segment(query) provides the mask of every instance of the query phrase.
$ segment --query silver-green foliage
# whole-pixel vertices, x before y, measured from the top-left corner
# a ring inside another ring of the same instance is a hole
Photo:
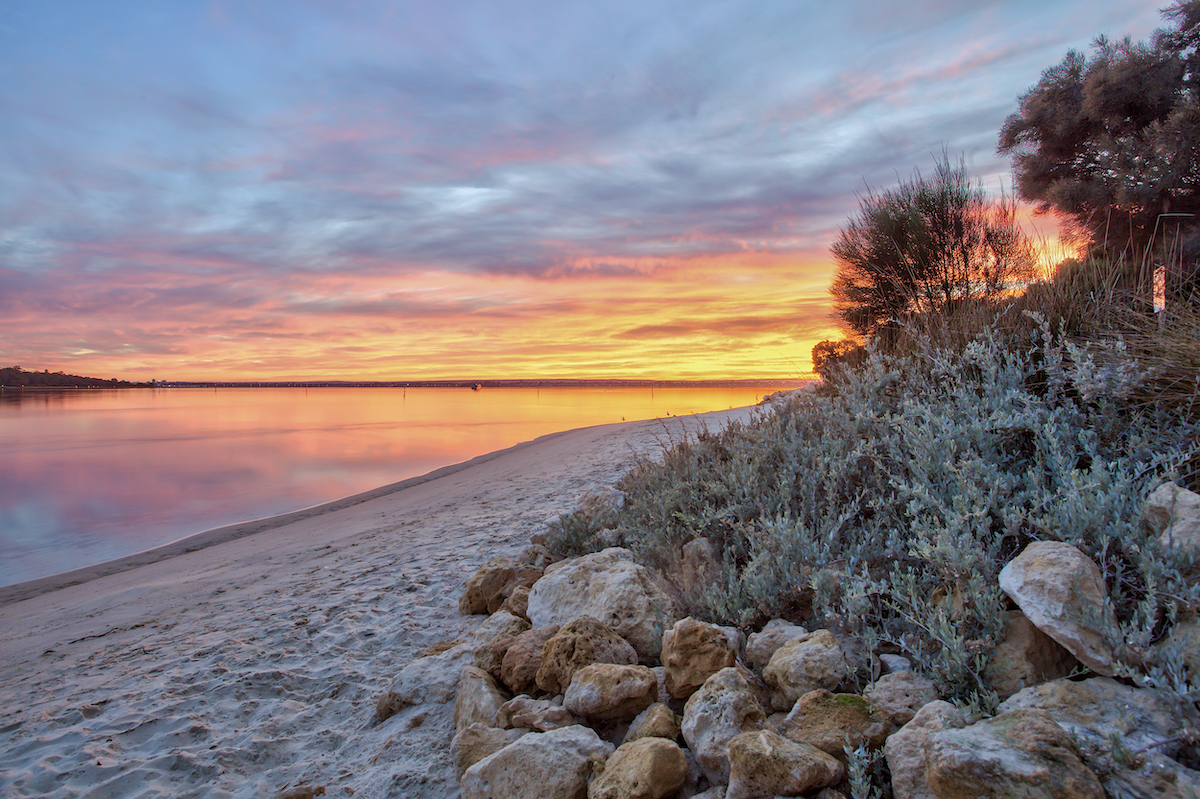
[[[661,462],[645,461],[621,480],[626,502],[611,536],[669,575],[677,573],[681,545],[703,535],[714,543],[721,559],[716,581],[680,587],[692,614],[749,628],[777,615],[841,627],[875,643],[898,647],[939,681],[944,693],[979,702],[989,694],[981,673],[1003,627],[1005,602],[996,582],[1001,567],[1034,539],[1072,542],[1100,564],[1127,641],[1141,652],[1182,609],[1200,607],[1200,591],[1182,577],[1178,563],[1157,550],[1139,521],[1144,498],[1156,481],[1175,476],[1191,455],[1198,430],[1145,404],[1124,402],[1122,391],[1138,383],[1136,363],[1106,366],[1059,342],[1045,324],[1038,340],[1014,340],[989,332],[958,351],[929,351],[897,357],[873,352],[863,367],[839,380],[834,392],[798,393],[749,422],[702,433],[667,450]]]

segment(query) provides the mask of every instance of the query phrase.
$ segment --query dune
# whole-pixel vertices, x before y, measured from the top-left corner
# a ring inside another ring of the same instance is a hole
[[[453,705],[431,703],[408,708],[380,725],[374,721],[375,700],[400,668],[431,645],[463,638],[483,617],[462,617],[456,608],[459,595],[476,568],[495,554],[517,554],[550,517],[569,510],[585,490],[612,485],[637,457],[651,456],[701,423],[716,428],[733,418],[749,418],[752,408],[698,416],[594,427],[554,434],[417,478],[298,512],[214,530],[119,560],[0,589],[0,794],[12,797],[269,797],[296,786],[324,787],[326,797],[453,797],[459,795],[450,760]]]

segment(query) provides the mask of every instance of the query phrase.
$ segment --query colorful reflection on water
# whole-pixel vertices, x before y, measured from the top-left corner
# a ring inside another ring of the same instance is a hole
[[[732,388],[506,388],[485,390],[420,388],[210,388],[0,393],[0,585],[32,579],[136,552],[214,527],[294,510],[412,477],[553,432],[591,425],[690,414],[750,405],[777,389],[739,386]]]

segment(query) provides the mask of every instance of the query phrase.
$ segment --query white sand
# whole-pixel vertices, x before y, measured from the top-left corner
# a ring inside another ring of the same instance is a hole
[[[374,723],[374,703],[399,669],[432,643],[460,638],[483,618],[459,616],[456,602],[474,569],[495,554],[519,552],[548,517],[569,510],[584,490],[613,484],[637,455],[655,455],[696,418],[597,427],[561,433],[341,502],[248,525],[233,526],[117,562],[0,590],[0,795],[7,797],[272,797],[287,786],[324,786],[328,797],[457,797],[449,753],[454,703],[410,707],[382,724]],[[712,428],[751,414],[744,409],[700,416]]]

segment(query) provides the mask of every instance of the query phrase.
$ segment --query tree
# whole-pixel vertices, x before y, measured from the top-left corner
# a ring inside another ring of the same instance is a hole
[[[815,345],[812,352],[813,369],[823,380],[830,381],[836,379],[842,371],[858,368],[867,360],[867,350],[856,341],[849,339],[836,340],[824,340]]]
[[[870,192],[860,202],[860,211],[842,231],[830,250],[838,266],[831,289],[836,311],[846,328],[859,336],[872,337],[882,326],[911,314],[946,314],[965,301],[994,299],[1032,279],[1035,260],[1032,246],[1016,221],[1016,204],[1010,200],[990,201],[984,188],[970,179],[964,161],[953,166],[944,154],[930,179],[915,171],[913,180],[881,194]]]
[[[1097,38],[1091,59],[1072,49],[1060,63],[1044,71],[1039,83],[1018,98],[1019,110],[1005,121],[1000,134],[998,152],[1012,156],[1019,198],[1036,203],[1040,211],[1058,211],[1066,217],[1071,231],[1094,253],[1115,258],[1124,255],[1138,260],[1166,229],[1191,234],[1193,256],[1200,253],[1196,234],[1200,217],[1170,217],[1165,226],[1161,214],[1200,214],[1200,0],[1178,3],[1163,12],[1176,26],[1155,32],[1150,44]]]

